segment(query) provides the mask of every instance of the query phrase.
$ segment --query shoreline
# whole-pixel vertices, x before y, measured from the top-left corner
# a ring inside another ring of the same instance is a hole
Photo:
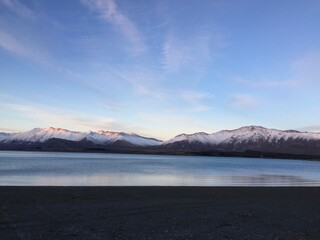
[[[47,152],[70,153],[94,153],[109,154],[107,153],[114,154],[137,154],[150,155],[181,156],[194,156],[217,157],[227,157],[250,158],[264,159],[295,160],[320,161],[320,156],[314,155],[303,155],[280,153],[268,153],[252,151],[242,152],[218,152],[214,151],[196,152],[197,151],[192,152],[170,151],[158,151],[150,150],[152,151],[137,149],[127,149],[125,150],[121,149],[99,150],[81,149],[83,150],[75,149],[16,149],[0,149],[0,151],[25,152]]]
[[[0,235],[5,239],[123,239],[301,239],[320,239],[320,187],[314,187],[8,187],[0,186]]]

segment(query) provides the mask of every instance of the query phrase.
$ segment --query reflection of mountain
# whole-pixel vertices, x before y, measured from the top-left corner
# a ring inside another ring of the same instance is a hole
[[[314,133],[294,131],[293,130],[283,131],[255,126],[250,126],[232,130],[225,130],[210,134],[201,132],[192,134],[182,134],[163,142],[153,138],[148,138],[131,133],[103,131],[91,132],[78,132],[57,128],[36,128],[28,132],[16,133],[0,133],[0,149],[23,150],[46,150],[69,151],[105,151],[139,153],[187,154],[211,155],[226,156],[272,157],[289,158],[287,157],[316,158],[320,155],[320,133]]]

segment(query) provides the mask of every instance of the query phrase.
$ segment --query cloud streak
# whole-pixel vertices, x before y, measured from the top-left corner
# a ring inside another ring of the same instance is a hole
[[[255,80],[245,79],[239,76],[236,76],[232,78],[234,82],[235,82],[242,85],[253,88],[280,88],[295,87],[299,85],[299,81],[295,80]]]
[[[162,65],[165,72],[178,72],[183,69],[190,67],[193,68],[198,67],[208,61],[210,54],[210,50],[211,38],[209,34],[200,35],[193,38],[186,39],[182,40],[177,38],[173,33],[167,34],[167,36],[165,41],[163,45],[162,54]]]
[[[250,95],[244,94],[237,94],[232,96],[230,101],[229,102],[229,107],[239,110],[251,110],[256,108],[259,104],[259,103],[257,100],[257,99]]]
[[[34,39],[27,39],[23,36],[20,35],[22,34],[16,34],[12,33],[5,29],[1,28],[0,29],[0,47],[11,53],[12,53],[20,57],[26,58],[33,61],[38,62],[45,65],[48,64],[48,54],[47,49],[42,46],[39,42]]]
[[[124,68],[118,68],[110,69],[110,73],[111,71],[117,79],[118,78],[123,81],[129,84],[133,90],[134,93],[140,95],[144,95],[152,97],[152,98],[161,99],[165,98],[166,92],[161,89],[160,84],[162,80],[162,76],[156,74],[152,71],[143,66],[136,66]]]
[[[1,3],[7,7],[10,10],[20,17],[26,19],[35,19],[37,15],[36,13],[35,13],[31,10],[19,2],[20,1],[14,0],[1,0],[0,3]]]
[[[95,10],[103,20],[109,24],[111,24],[129,41],[131,46],[130,51],[135,54],[139,54],[146,51],[146,46],[143,39],[142,35],[135,24],[124,14],[119,10],[117,4],[112,0],[83,0],[82,2],[91,9]]]
[[[310,125],[312,126],[301,127],[303,128],[298,128],[299,131],[315,132],[320,132],[320,125]]]
[[[45,33],[37,31],[37,28],[40,21],[39,20],[48,22],[48,18],[42,17],[38,13],[27,7],[23,4],[16,0],[0,0],[0,4],[4,5],[10,12],[8,10],[8,15],[6,14],[0,17],[0,48],[1,48],[17,56],[45,65],[50,66],[50,61],[49,52],[44,41],[42,37]],[[12,21],[12,16],[17,21]]]
[[[235,82],[242,85],[249,87],[258,88],[300,88],[298,89],[305,88],[313,88],[320,85],[320,52],[311,52],[313,53],[308,53],[294,60],[288,67],[287,73],[290,77],[281,80],[277,80],[265,78],[255,79],[257,80],[246,79],[240,76],[233,76],[231,79]]]
[[[161,74],[156,74],[144,67],[138,66],[131,69],[114,69],[112,70],[116,76],[130,84],[135,94],[150,97],[165,105],[168,105],[170,109],[174,108],[174,103],[183,102],[179,107],[185,108],[189,112],[196,112],[207,111],[211,109],[211,103],[214,96],[211,93],[203,91],[173,89],[167,87],[164,81],[164,76]]]
[[[313,88],[314,86],[319,85],[320,85],[320,53],[318,52],[311,52],[313,53],[308,53],[298,59],[297,59],[292,63],[291,67],[294,75],[297,80],[301,86],[304,85],[308,86]]]
[[[182,98],[183,99],[188,102],[190,106],[189,109],[192,111],[197,112],[208,111],[212,108],[209,103],[211,102],[214,96],[211,94],[206,92],[186,91],[184,93],[183,91],[180,95]]]
[[[60,110],[48,109],[41,107],[18,103],[1,103],[0,105],[1,107],[20,114],[29,119],[32,119],[36,121],[40,121],[41,125],[52,126],[56,126],[76,129],[83,130],[87,131],[92,130],[108,129],[113,130],[123,130],[128,128],[114,119],[106,117],[95,117],[91,116],[89,117],[73,112]]]

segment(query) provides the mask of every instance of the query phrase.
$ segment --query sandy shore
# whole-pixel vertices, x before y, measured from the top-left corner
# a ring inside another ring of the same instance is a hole
[[[47,239],[173,239],[307,239],[320,239],[320,188],[260,188],[172,187],[0,187],[0,233],[1,239],[22,239],[26,240]]]

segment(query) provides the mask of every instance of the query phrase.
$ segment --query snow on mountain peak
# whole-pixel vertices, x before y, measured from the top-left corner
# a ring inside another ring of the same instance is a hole
[[[196,142],[208,145],[228,144],[247,143],[251,143],[259,141],[264,141],[272,143],[281,141],[294,140],[296,139],[309,141],[312,140],[320,140],[320,133],[302,132],[291,130],[287,130],[283,131],[275,129],[270,129],[259,126],[247,126],[232,130],[224,130],[210,134],[203,132],[199,132],[192,134],[181,134],[167,141],[163,142],[153,138],[148,138],[132,133],[119,132],[100,130],[96,132],[83,132],[71,131],[66,129],[50,127],[48,128],[35,128],[27,132],[15,133],[0,133],[0,142],[30,142],[28,143],[44,142],[53,138],[75,141],[87,140],[97,144],[111,144],[117,142],[126,142],[136,146],[155,146],[163,144],[164,145],[176,142],[186,141],[190,143]]]
[[[106,131],[102,130],[95,132],[83,132],[71,131],[66,129],[50,127],[48,128],[35,128],[29,131],[25,132],[18,133],[7,135],[9,134],[0,134],[0,141],[7,142],[31,142],[29,143],[41,142],[41,143],[53,138],[75,141],[87,140],[99,144],[109,144],[113,143],[117,141],[123,141],[139,146],[152,146],[161,144],[161,141],[151,138],[147,138],[140,136],[136,134],[129,134],[122,132],[118,132]]]
[[[109,131],[102,130],[98,130],[96,133],[104,135],[112,136],[116,135],[120,135],[124,133],[123,132]]]
[[[65,139],[73,141],[79,141],[85,138],[85,134],[80,132],[75,132],[64,129],[51,127],[49,128],[35,128],[29,131],[25,132],[17,133],[13,134],[4,140],[8,142],[11,141],[16,141],[35,142],[44,142],[52,138],[56,138]]]
[[[163,144],[167,144],[175,142],[184,141],[182,140],[187,140],[189,142],[199,142],[206,143],[211,141],[207,138],[209,138],[210,134],[203,132],[196,132],[198,133],[189,134],[185,134],[185,133],[178,135],[175,137],[167,141],[163,142]]]
[[[181,134],[167,141],[163,142],[163,146],[164,145],[176,142],[185,141],[190,143],[195,142],[200,142],[206,144],[210,144],[237,143],[262,140],[270,142],[277,142],[281,140],[295,139],[314,140],[320,140],[320,133],[301,132],[293,130],[289,130],[283,131],[275,129],[270,129],[259,126],[246,126],[237,129],[231,130],[223,130],[215,133],[209,134],[205,133],[185,134]]]
[[[6,139],[12,135],[13,134],[9,133],[0,132],[0,141],[2,141]]]
[[[249,125],[251,126],[247,126],[241,127],[240,128],[233,130],[229,130],[232,131],[240,131],[244,132],[249,131],[261,131],[268,130],[268,129],[261,126]]]
[[[125,141],[134,145],[143,146],[151,146],[160,145],[162,142],[156,139],[143,137],[134,133],[117,132],[111,131],[100,130],[95,133],[92,133],[87,139],[94,142],[99,143],[113,143],[117,141]]]

